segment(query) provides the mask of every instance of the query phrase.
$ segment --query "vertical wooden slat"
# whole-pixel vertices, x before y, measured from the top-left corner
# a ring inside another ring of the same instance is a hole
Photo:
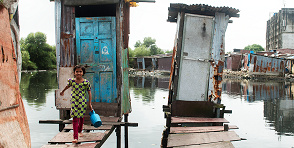
[[[70,67],[74,66],[75,62],[75,38],[75,30],[74,26],[75,22],[75,7],[69,6],[65,6],[62,2],[61,7],[61,17],[60,36],[60,66],[63,67]]]

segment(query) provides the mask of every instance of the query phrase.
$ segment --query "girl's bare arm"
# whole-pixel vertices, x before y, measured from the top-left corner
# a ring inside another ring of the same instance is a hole
[[[60,93],[61,97],[62,96],[64,95],[64,91],[68,89],[70,86],[66,86]]]

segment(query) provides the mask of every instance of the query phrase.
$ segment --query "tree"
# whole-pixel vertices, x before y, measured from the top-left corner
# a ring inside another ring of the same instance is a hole
[[[37,67],[37,69],[52,69],[56,68],[56,50],[54,46],[50,46],[50,45],[46,43],[47,39],[45,34],[40,32],[35,32],[37,33],[30,33],[25,39],[21,39],[21,47],[22,51],[26,51],[29,53],[29,60],[34,63]],[[21,56],[27,56],[26,53],[27,52],[22,52],[25,54]]]
[[[173,50],[168,50],[166,51],[164,52],[166,53],[173,53]]]
[[[252,44],[254,45],[249,45],[244,48],[244,50],[248,50],[256,52],[263,51],[264,51],[264,48],[262,46],[257,44]]]
[[[145,37],[143,41],[143,45],[145,45],[148,49],[151,45],[155,45],[156,41],[156,39],[152,39],[151,37]]]
[[[136,48],[141,46],[142,45],[141,41],[138,40],[135,44],[134,47]]]
[[[152,37],[145,37],[143,41],[143,43],[140,43],[142,42],[138,40],[135,44],[134,47],[136,48],[133,50],[133,53],[131,53],[132,51],[129,51],[129,55],[131,54],[133,55],[129,57],[135,56],[134,57],[148,56],[152,55],[163,54],[164,52],[159,48],[157,46],[155,43],[156,43],[156,40],[151,38]]]
[[[21,51],[22,57],[22,69],[28,70],[32,70],[37,69],[37,68],[36,64],[31,61],[30,60],[30,56],[28,52],[29,51]]]
[[[150,54],[150,50],[144,45],[140,46],[136,48],[135,47],[134,53],[136,57],[148,56],[152,55]]]

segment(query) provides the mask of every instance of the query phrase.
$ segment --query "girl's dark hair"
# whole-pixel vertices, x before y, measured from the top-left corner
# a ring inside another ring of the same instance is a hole
[[[81,68],[83,72],[83,76],[84,75],[86,71],[84,66],[78,65],[76,65],[73,70],[75,72],[76,69]]]

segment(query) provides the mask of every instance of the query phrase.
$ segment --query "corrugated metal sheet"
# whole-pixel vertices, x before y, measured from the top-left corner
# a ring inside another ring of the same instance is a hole
[[[158,58],[157,61],[158,68],[156,69],[161,70],[170,71],[171,67],[172,59],[172,57],[167,57],[163,58]]]
[[[283,59],[271,57],[262,56],[262,55],[251,54],[251,58],[250,56],[251,61],[250,64],[253,65],[253,69],[249,69],[250,72],[255,72],[270,73],[268,72],[284,74],[285,72],[286,63],[286,59]]]
[[[224,13],[224,14],[229,16],[230,17],[239,17],[239,14],[236,14],[240,12],[238,9],[235,9],[231,7],[215,7],[203,4],[185,5],[187,4],[177,3],[171,3],[169,8],[168,21],[171,22],[176,22],[177,20],[178,14],[179,12],[183,12],[187,13],[203,15],[210,16],[215,16],[215,13]]]
[[[224,65],[225,47],[225,34],[229,20],[229,16],[224,13],[220,13],[216,12],[215,14],[214,23],[215,21],[213,35],[211,56],[212,62],[210,62],[210,69],[209,82],[208,99],[216,103],[220,103],[221,101],[221,96],[222,86],[221,84]],[[217,117],[219,116],[218,114]]]

